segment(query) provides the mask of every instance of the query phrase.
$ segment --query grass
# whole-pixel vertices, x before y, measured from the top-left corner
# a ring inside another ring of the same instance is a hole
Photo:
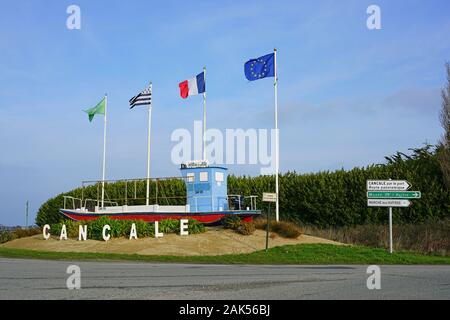
[[[247,254],[235,254],[216,256],[174,256],[152,255],[124,254],[94,253],[72,252],[55,252],[39,251],[23,249],[15,249],[0,247],[0,256],[11,258],[26,258],[43,259],[66,260],[91,260],[99,261],[104,260],[182,263],[223,264],[412,264],[450,264],[450,257],[429,255],[425,255],[409,252],[399,252],[392,254],[383,249],[371,248],[359,246],[340,246],[324,244],[301,244],[299,245],[289,245],[271,248],[267,253],[263,250]]]

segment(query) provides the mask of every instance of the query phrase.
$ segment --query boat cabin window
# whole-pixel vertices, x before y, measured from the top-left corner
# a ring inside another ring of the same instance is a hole
[[[204,182],[208,181],[208,172],[204,171],[206,172],[200,172],[200,182]]]
[[[194,182],[195,178],[195,174],[193,173],[187,173],[187,182]]]
[[[224,173],[222,172],[215,172],[215,178],[216,182],[223,182],[224,180]]]

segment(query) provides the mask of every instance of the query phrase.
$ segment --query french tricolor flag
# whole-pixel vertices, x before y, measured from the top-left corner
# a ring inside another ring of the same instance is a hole
[[[180,92],[181,98],[185,99],[189,96],[200,94],[205,92],[205,72],[203,72],[199,74],[194,78],[179,83]]]

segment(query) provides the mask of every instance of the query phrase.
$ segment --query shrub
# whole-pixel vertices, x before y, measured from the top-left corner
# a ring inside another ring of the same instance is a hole
[[[302,231],[301,227],[296,224],[292,222],[285,221],[281,221],[277,222],[278,221],[271,220],[270,225],[270,231],[275,233],[283,237],[288,238],[296,238],[301,235]],[[258,218],[254,220],[255,226],[257,229],[266,230],[267,226],[267,220],[264,218]]]
[[[301,231],[300,227],[291,222],[280,221],[278,222],[275,221],[270,223],[270,230],[276,233],[282,237],[288,238],[292,238],[294,239],[301,235]]]
[[[204,224],[198,221],[193,219],[189,219],[188,222],[188,230],[189,234],[193,234],[204,233],[206,230]]]
[[[135,223],[138,237],[140,238],[147,237],[154,237],[154,225],[153,223],[149,223],[142,220],[136,220]]]
[[[40,228],[38,227],[34,227],[32,228],[18,228],[13,230],[12,233],[13,238],[20,238],[32,236],[38,234],[42,232]]]
[[[257,218],[253,220],[256,229],[265,230],[266,230],[267,224],[267,219],[260,217]]]
[[[103,240],[103,229],[104,225],[110,225],[111,227],[111,219],[107,217],[103,216],[95,220],[89,221],[85,224],[87,224],[88,239],[97,240]]]
[[[109,223],[108,223],[111,228],[110,232],[111,238],[115,238],[126,237],[127,233],[128,231],[128,234],[130,230],[128,229],[127,231],[125,224],[123,220],[111,219],[110,219]]]
[[[43,231],[38,227],[33,227],[31,228],[17,228],[13,230],[0,229],[0,243],[8,242],[9,241],[20,238],[33,236],[34,235],[39,234]]]
[[[175,233],[179,232],[179,220],[173,219],[164,219],[160,221],[159,220],[158,229],[159,227],[159,232],[166,233]]]
[[[51,225],[50,226],[50,231],[49,229],[50,234],[54,236],[58,236],[59,237],[61,233],[62,227],[64,223],[56,223]],[[78,231],[77,229],[77,233],[78,235]],[[66,227],[67,229],[67,226]]]
[[[222,223],[225,229],[229,229],[236,230],[241,226],[242,222],[241,218],[239,216],[235,215],[225,215],[221,220]]]
[[[252,235],[255,231],[255,226],[253,222],[244,222],[238,227],[237,232],[243,235]]]
[[[8,230],[3,229],[1,230],[0,231],[0,243],[8,242],[9,241],[13,240],[12,232]]]
[[[81,224],[81,222],[71,220],[67,220],[63,223],[66,225],[66,229],[68,238],[78,238],[79,231],[79,227]]]
[[[129,238],[131,231],[132,224],[134,223],[136,227],[137,235],[138,238],[155,236],[154,235],[154,225],[146,222],[142,220],[122,220],[121,219],[123,236],[127,238]]]

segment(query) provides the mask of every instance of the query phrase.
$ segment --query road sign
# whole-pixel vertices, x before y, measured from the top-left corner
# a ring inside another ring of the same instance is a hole
[[[407,191],[411,186],[408,181],[404,180],[367,180],[367,203],[369,207],[389,207],[389,233],[390,253],[394,252],[393,251],[392,222],[392,207],[409,207],[412,203],[408,199],[417,199],[421,198],[421,191]]]
[[[370,191],[405,191],[409,189],[411,185],[410,185],[408,181],[404,180],[367,180],[367,190]]]
[[[421,198],[421,192],[419,191],[368,191],[367,193],[367,197],[369,198],[382,199],[391,199],[395,198],[400,199],[417,199]]]
[[[263,197],[262,201],[265,202],[276,202],[276,193],[263,193]]]
[[[408,200],[402,199],[368,199],[368,206],[371,207],[409,207],[412,203]]]

